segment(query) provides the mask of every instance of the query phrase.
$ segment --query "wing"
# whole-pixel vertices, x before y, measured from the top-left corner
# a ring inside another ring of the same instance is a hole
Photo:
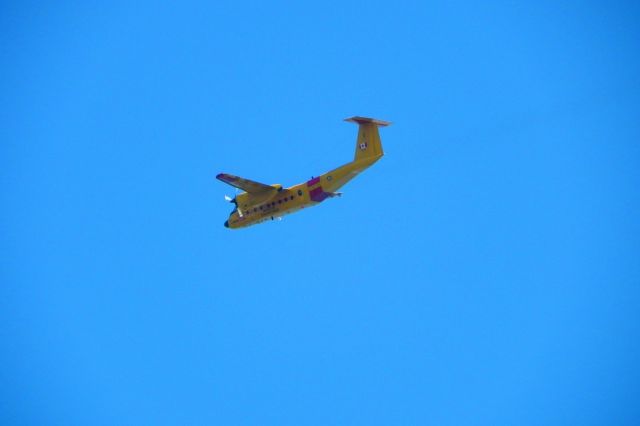
[[[260,183],[225,173],[221,173],[216,176],[216,178],[230,185],[243,190],[251,194],[258,194],[267,192],[276,191],[276,189],[272,186]]]

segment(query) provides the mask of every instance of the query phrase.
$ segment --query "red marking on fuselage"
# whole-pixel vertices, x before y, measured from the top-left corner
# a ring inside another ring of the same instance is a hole
[[[328,194],[327,193],[323,191],[322,187],[318,187],[309,191],[310,199],[315,202],[321,202],[327,198]]]
[[[320,177],[317,177],[310,180],[306,183],[308,187],[310,187],[320,182]]]

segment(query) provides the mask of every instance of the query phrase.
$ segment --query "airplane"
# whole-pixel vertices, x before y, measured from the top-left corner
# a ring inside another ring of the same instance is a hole
[[[236,206],[223,226],[233,229],[243,228],[269,220],[279,219],[283,216],[305,208],[317,205],[328,198],[339,197],[343,194],[336,191],[360,173],[375,163],[383,156],[383,152],[378,127],[390,126],[390,122],[364,117],[355,116],[343,120],[358,124],[359,128],[355,150],[355,157],[353,161],[307,181],[284,189],[281,184],[268,185],[225,173],[220,173],[215,177],[219,180],[244,191],[233,198],[225,195],[225,199]]]

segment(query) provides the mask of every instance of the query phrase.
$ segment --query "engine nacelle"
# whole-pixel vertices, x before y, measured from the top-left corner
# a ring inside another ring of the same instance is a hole
[[[237,206],[242,208],[249,204],[249,201],[251,197],[250,194],[246,193],[247,192],[243,192],[241,193],[236,195],[236,197],[231,201]]]
[[[253,194],[245,192],[239,193],[231,202],[235,204],[241,211],[254,205],[265,202],[271,198],[275,196],[275,194],[283,190],[283,186],[280,184],[269,185],[274,188],[276,192],[267,191],[263,193],[259,194]]]

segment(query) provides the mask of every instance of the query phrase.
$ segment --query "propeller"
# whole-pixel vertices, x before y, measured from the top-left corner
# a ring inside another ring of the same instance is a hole
[[[233,198],[228,195],[225,195],[224,198],[226,201],[232,203],[236,205],[236,208],[240,217],[243,217],[243,214],[237,203],[236,196]],[[236,190],[236,195],[237,197],[238,192],[239,192],[237,188]]]
[[[235,196],[232,198],[231,196],[227,195],[224,196],[224,199],[228,202],[237,204],[236,202],[236,198],[239,192],[238,188],[235,188]]]

